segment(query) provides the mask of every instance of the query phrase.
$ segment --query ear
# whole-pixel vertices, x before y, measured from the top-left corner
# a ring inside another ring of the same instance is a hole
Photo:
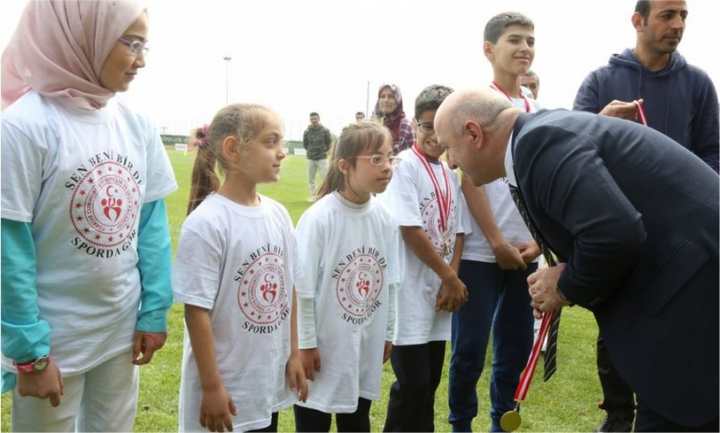
[[[337,167],[340,172],[345,176],[347,177],[350,169],[351,165],[349,161],[345,159],[341,159],[337,161]]]
[[[226,161],[238,161],[240,156],[239,151],[239,143],[238,138],[232,135],[228,135],[223,141],[221,146],[223,155]]]
[[[481,150],[484,146],[484,133],[481,126],[478,123],[471,120],[467,120],[463,126],[463,135],[469,136],[469,140],[472,147],[477,150]]]
[[[483,51],[485,56],[488,60],[492,62],[494,59],[494,46],[491,42],[487,41],[484,41],[483,46]]]
[[[638,12],[634,12],[631,18],[631,21],[633,26],[637,32],[642,32],[643,28],[643,18]]]

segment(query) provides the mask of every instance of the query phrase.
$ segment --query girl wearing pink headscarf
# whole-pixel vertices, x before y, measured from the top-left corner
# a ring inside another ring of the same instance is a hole
[[[174,175],[157,130],[147,120],[112,98],[116,92],[125,91],[145,63],[148,18],[142,6],[130,0],[47,0],[29,2],[12,39],[2,55],[2,283],[3,390],[13,389],[13,431],[132,431],[138,391],[138,365],[146,364],[164,343],[166,334],[166,313],[172,302],[170,282],[170,242],[164,198],[176,188]]]
[[[411,123],[404,113],[402,97],[400,90],[395,84],[383,84],[378,91],[378,100],[375,105],[373,117],[390,130],[393,140],[393,152],[395,155],[404,150],[411,147],[415,142],[415,136],[412,128]]]

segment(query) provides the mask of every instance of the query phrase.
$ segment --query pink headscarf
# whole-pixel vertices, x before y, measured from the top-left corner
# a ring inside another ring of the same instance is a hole
[[[33,0],[28,2],[13,37],[2,55],[1,91],[3,110],[31,89],[47,97],[62,99],[66,103],[75,107],[90,110],[102,108],[115,93],[101,86],[99,78],[102,66],[118,40],[127,29],[142,14],[143,8],[137,0]]]

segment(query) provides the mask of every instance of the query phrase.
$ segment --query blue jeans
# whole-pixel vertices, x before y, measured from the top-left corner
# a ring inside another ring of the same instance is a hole
[[[533,318],[527,282],[527,276],[537,269],[537,264],[530,264],[525,271],[504,271],[497,264],[463,260],[460,265],[459,276],[469,290],[469,300],[452,316],[452,354],[449,375],[449,402],[450,410],[449,421],[453,426],[453,431],[471,431],[472,420],[478,413],[476,386],[483,370],[487,345],[491,327],[493,331],[493,367],[490,388],[492,431],[501,431],[499,420],[503,413],[514,408],[514,392],[530,353],[533,341]]]

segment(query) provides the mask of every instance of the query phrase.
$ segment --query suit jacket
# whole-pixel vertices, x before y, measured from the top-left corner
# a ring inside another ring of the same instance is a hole
[[[557,285],[568,300],[593,311],[615,367],[647,406],[674,422],[685,425],[699,425],[718,417],[718,270],[718,199],[720,192],[718,177],[702,160],[665,135],[636,123],[587,113],[553,110],[529,115],[521,114],[514,128],[513,161],[517,181],[532,220],[546,243],[567,265]]]

